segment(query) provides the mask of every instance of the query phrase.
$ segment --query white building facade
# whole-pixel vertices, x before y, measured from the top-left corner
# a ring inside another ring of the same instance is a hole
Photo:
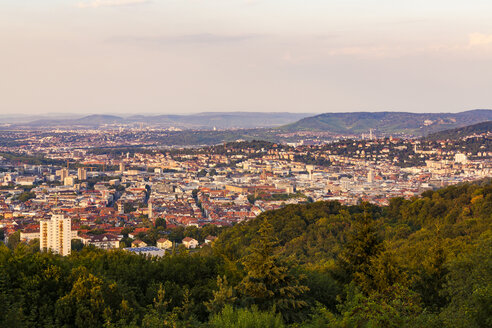
[[[42,220],[40,223],[40,247],[41,251],[46,251],[51,250],[54,252],[63,256],[69,255],[71,252],[71,241],[72,237],[71,226],[71,218],[66,218],[62,215],[53,215],[50,220]]]

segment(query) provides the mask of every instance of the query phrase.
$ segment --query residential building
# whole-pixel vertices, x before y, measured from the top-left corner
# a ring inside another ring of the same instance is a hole
[[[198,244],[198,241],[190,237],[187,237],[182,240],[183,245],[187,248],[190,249],[192,249],[197,248]]]
[[[105,233],[106,234],[96,235],[87,235],[81,236],[81,239],[84,245],[93,245],[98,248],[105,249],[107,249],[118,248],[120,239],[119,237],[113,234]]]
[[[136,248],[146,247],[147,245],[146,243],[140,240],[136,240],[131,243],[132,248],[133,247],[138,247]]]
[[[165,238],[161,238],[157,240],[157,247],[161,249],[168,250],[166,249],[171,249],[173,245],[173,243],[169,240]]]
[[[48,220],[42,220],[40,223],[40,250],[45,251],[50,250],[63,256],[69,255],[71,251],[71,241],[72,237],[71,226],[71,218],[66,218],[62,215],[54,215]]]

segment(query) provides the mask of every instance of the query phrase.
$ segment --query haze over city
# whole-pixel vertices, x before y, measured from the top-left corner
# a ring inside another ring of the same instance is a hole
[[[367,1],[233,0],[183,1],[137,0],[23,1],[3,0],[0,12],[0,114],[101,113],[135,114],[142,113],[194,113],[208,111],[275,111],[306,112],[375,111],[452,112],[491,107],[490,87],[492,80],[492,3],[488,1]]]

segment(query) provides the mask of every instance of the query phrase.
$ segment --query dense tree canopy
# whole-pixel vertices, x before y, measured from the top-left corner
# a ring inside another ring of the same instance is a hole
[[[355,206],[345,206],[335,202],[322,202],[287,206],[282,209],[263,213],[258,218],[222,231],[214,245],[192,253],[181,251],[158,258],[148,258],[120,250],[105,251],[91,247],[75,248],[71,255],[66,257],[39,252],[36,242],[28,245],[19,241],[17,236],[10,236],[8,246],[0,245],[0,327],[285,327],[290,325],[304,327],[492,327],[492,182],[488,180],[470,184],[462,184],[424,193],[410,200],[392,199],[388,207],[380,207],[366,203]],[[212,228],[202,231],[181,229],[174,238],[195,234],[200,238]]]

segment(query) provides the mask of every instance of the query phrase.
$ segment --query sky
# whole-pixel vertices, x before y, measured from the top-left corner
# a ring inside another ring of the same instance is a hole
[[[478,108],[492,108],[492,0],[168,0],[2,0],[0,4],[0,114],[91,113],[133,114],[170,113],[179,114],[212,111],[319,112],[374,111],[455,112]]]

